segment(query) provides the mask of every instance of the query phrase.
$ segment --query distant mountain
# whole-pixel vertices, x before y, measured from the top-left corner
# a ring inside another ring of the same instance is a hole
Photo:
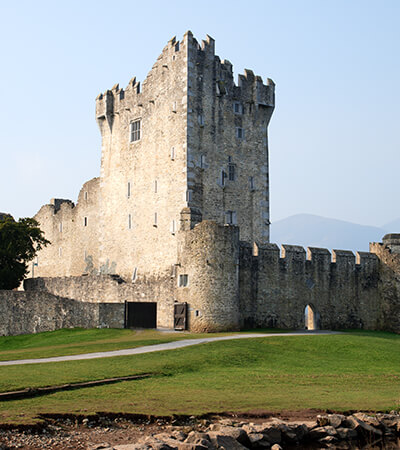
[[[297,214],[271,224],[271,242],[279,244],[289,244],[300,245],[304,247],[319,247],[331,249],[340,249],[356,251],[369,251],[369,242],[380,242],[383,236],[390,231],[395,232],[400,229],[400,219],[388,224],[383,228],[378,227],[366,226],[340,220],[327,218],[309,214]]]
[[[383,225],[382,228],[384,228],[389,233],[400,233],[400,218],[398,218],[388,223]]]

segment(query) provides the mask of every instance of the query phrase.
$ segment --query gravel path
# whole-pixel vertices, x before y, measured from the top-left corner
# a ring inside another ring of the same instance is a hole
[[[0,366],[44,363],[94,359],[120,356],[124,356],[147,353],[159,351],[178,349],[190,346],[212,342],[237,339],[256,338],[299,336],[315,336],[331,334],[339,334],[338,332],[326,331],[316,331],[312,332],[301,332],[279,333],[257,333],[241,334],[226,336],[183,340],[167,343],[113,351],[90,353],[76,355],[42,358],[4,361],[0,361]]]

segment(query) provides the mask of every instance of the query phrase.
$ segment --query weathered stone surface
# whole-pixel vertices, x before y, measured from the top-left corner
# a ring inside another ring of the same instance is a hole
[[[264,434],[260,433],[255,433],[253,432],[248,434],[248,436],[250,443],[250,448],[255,449],[271,448],[271,444],[270,442]]]
[[[358,435],[357,431],[354,429],[350,428],[338,427],[336,430],[339,438],[345,440],[349,440],[356,439]]]
[[[337,432],[335,428],[329,425],[325,426],[319,427],[312,429],[309,433],[310,440],[311,439],[318,440],[323,438],[327,436],[336,436]]]
[[[232,437],[230,436],[225,436],[219,432],[217,431],[210,431],[209,434],[211,442],[216,448],[223,447],[226,449],[235,450],[245,450],[248,448],[241,444]]]
[[[382,431],[370,425],[359,419],[353,415],[350,416],[346,418],[346,422],[349,426],[351,428],[357,431],[358,434],[366,436],[382,437]]]
[[[226,436],[230,436],[245,446],[248,446],[249,442],[249,439],[245,430],[241,428],[237,427],[230,426],[220,425],[216,431],[218,431],[222,434]]]

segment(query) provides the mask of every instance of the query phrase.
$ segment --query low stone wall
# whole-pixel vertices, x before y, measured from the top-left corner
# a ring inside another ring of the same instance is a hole
[[[48,292],[40,291],[0,291],[0,335],[6,336],[51,331],[63,328],[71,328],[75,327],[90,328],[99,327],[124,328],[125,304],[93,303],[82,302],[53,295]]]
[[[53,295],[88,303],[106,303],[123,304],[126,302],[157,302],[157,327],[166,328],[173,328],[173,314],[175,297],[176,279],[171,277],[170,273],[152,276],[138,273],[138,278],[134,283],[126,281],[115,275],[93,275],[70,277],[36,278],[32,278],[24,280],[24,288],[26,292],[45,291]]]

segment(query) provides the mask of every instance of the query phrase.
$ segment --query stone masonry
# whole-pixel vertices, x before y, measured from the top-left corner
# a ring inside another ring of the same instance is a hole
[[[246,327],[387,329],[400,333],[400,287],[397,280],[400,269],[400,240],[394,235],[385,236],[382,244],[371,244],[371,253],[321,249],[285,245],[281,250],[269,242],[268,126],[275,106],[274,83],[268,78],[265,83],[249,69],[234,82],[231,63],[215,55],[214,40],[208,36],[200,45],[189,30],[180,42],[174,38],[169,41],[142,84],[133,78],[124,90],[117,85],[96,98],[96,118],[102,136],[101,175],[85,183],[80,191],[77,204],[65,199],[53,199],[35,215],[51,245],[39,252],[33,277],[25,282],[26,296],[37,297],[38,292],[84,303],[125,304],[155,302],[157,326],[174,328],[177,305],[187,305],[185,327],[193,331],[231,330]]]

